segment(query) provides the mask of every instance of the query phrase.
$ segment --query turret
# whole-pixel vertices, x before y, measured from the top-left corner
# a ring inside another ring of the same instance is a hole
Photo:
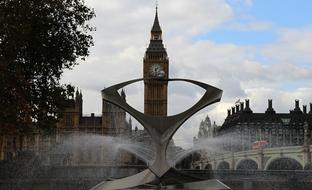
[[[75,94],[75,98],[76,100],[80,98],[80,94],[78,88],[77,89]]]
[[[232,115],[236,114],[235,113],[235,107],[230,108],[232,109]]]
[[[75,106],[80,115],[81,117],[82,115],[82,104],[83,102],[81,90],[80,93],[78,89],[76,90],[75,101]]]
[[[128,129],[127,129],[129,134],[133,133],[132,132],[132,119],[130,116],[128,123]]]
[[[293,112],[296,113],[302,113],[301,109],[300,108],[300,101],[299,100],[295,100],[295,108]]]
[[[74,126],[77,127],[78,127],[80,122],[80,118],[82,117],[83,102],[81,90],[79,93],[78,87],[75,94],[75,105],[74,120]]]
[[[228,116],[228,117],[231,116],[231,109],[229,109],[227,110]]]
[[[204,121],[206,127],[209,128],[211,127],[211,121],[208,115],[207,115]]]
[[[273,108],[273,104],[272,99],[269,99],[268,102],[268,107],[265,113],[268,114],[275,114],[276,113],[274,109]]]
[[[156,7],[156,12],[155,16],[154,23],[151,30],[151,40],[162,40],[162,31],[159,23],[158,14],[158,7]]]
[[[244,103],[242,101],[240,104],[240,111],[243,112],[244,108]]]
[[[245,102],[246,106],[244,110],[244,113],[253,113],[253,112],[250,107],[250,103],[249,99],[246,99]]]
[[[240,109],[240,106],[238,105],[234,106],[236,107],[236,113],[239,113],[240,111],[239,107]]]
[[[306,114],[307,114],[307,105],[303,105],[303,113]]]

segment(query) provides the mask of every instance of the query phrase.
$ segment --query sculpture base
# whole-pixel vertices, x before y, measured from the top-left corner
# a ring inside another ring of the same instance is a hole
[[[145,170],[135,175],[128,177],[111,181],[105,181],[95,186],[90,190],[109,190],[126,189],[133,188],[137,187],[137,189],[182,189],[211,190],[229,190],[230,188],[221,182],[215,179],[207,180],[200,179],[189,175],[171,168],[165,175],[159,178],[148,169]]]

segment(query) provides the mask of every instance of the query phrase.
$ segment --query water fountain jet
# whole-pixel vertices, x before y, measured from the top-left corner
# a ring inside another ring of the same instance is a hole
[[[158,80],[170,82],[171,81],[181,81],[191,83],[200,87],[207,91],[205,93],[197,103],[187,110],[179,114],[171,116],[153,116],[142,113],[130,106],[121,96],[118,91],[126,86],[139,81],[143,81],[145,79],[135,79],[112,86],[103,90],[102,95],[103,99],[113,104],[118,106],[126,111],[140,123],[150,135],[151,139],[155,146],[155,159],[149,168],[135,175],[129,177],[107,182],[105,181],[95,186],[90,190],[107,190],[131,188],[157,181],[161,181],[169,176],[175,175],[173,176],[184,175],[183,178],[192,178],[176,171],[171,167],[166,157],[167,149],[170,140],[175,133],[187,119],[202,109],[212,104],[220,101],[222,96],[222,90],[204,83],[187,79],[152,79],[154,80]],[[230,189],[221,183],[213,181],[209,186],[213,189]]]

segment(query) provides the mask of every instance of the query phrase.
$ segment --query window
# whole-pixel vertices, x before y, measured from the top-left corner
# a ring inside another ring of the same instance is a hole
[[[281,119],[284,124],[287,125],[290,123],[290,118],[283,118]]]
[[[154,35],[153,38],[155,40],[159,40],[160,39],[159,35]]]

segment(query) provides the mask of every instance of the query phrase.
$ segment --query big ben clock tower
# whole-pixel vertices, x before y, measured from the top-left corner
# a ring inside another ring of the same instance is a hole
[[[156,9],[156,13],[154,22],[153,26],[151,30],[151,36],[150,43],[145,53],[143,64],[144,89],[144,113],[155,116],[167,116],[167,102],[168,86],[168,82],[162,79],[168,79],[169,69],[169,61],[168,56],[163,44],[162,37],[162,31],[159,23],[158,16],[157,7]]]

